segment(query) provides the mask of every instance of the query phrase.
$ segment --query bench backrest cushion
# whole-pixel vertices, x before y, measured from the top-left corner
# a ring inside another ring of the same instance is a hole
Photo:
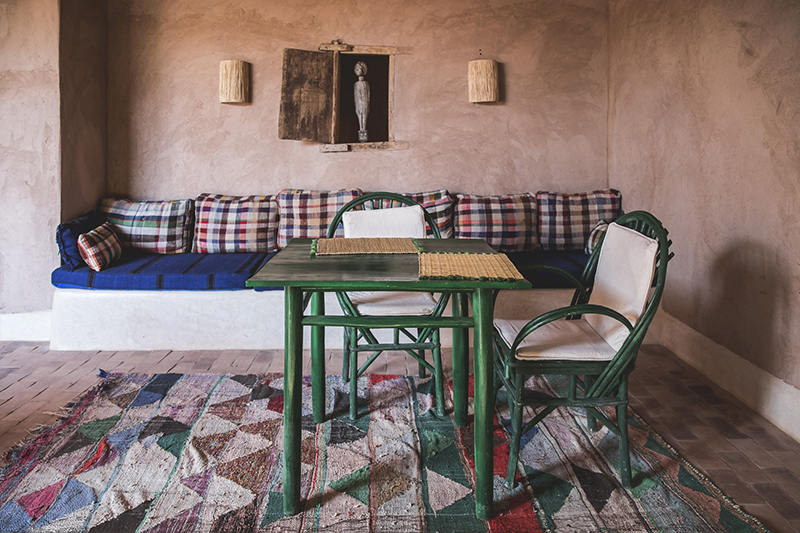
[[[592,229],[601,221],[612,222],[622,214],[622,197],[619,191],[611,189],[580,193],[556,193],[541,191],[537,193],[539,221],[539,242],[544,250],[580,250],[584,249]]]
[[[457,195],[454,211],[455,237],[460,238],[483,238],[495,250],[505,252],[532,250],[538,246],[537,222],[538,218],[536,198],[533,194],[524,194],[497,196]]]
[[[230,196],[204,193],[195,198],[195,226],[192,253],[222,253],[269,252],[277,250],[278,204],[274,196]]]
[[[335,191],[326,191],[286,189],[278,194],[279,214],[278,249],[286,246],[292,238],[326,238],[329,224],[341,208],[346,204],[362,194],[361,189],[346,189]],[[337,229],[336,236],[340,238],[343,234],[343,227]]]
[[[99,210],[102,218],[111,223],[123,246],[161,254],[185,253],[190,251],[192,246],[193,217],[194,215],[193,200],[187,199],[164,201],[130,201],[126,199],[116,199],[106,198],[101,201]]]
[[[58,225],[56,231],[56,239],[64,268],[71,270],[85,266],[85,262],[82,257],[78,245],[78,237],[82,234],[87,233],[101,225],[103,222],[98,213],[93,210],[78,218]]]
[[[452,238],[454,234],[453,221],[453,207],[454,201],[447,190],[436,190],[427,192],[411,193],[399,193],[421,204],[426,211],[431,215],[439,230],[441,238]],[[380,207],[384,208],[391,207],[399,207],[404,204],[392,200],[384,199]],[[433,232],[426,222],[426,237],[433,237]],[[371,202],[366,202],[363,207],[366,211],[374,207]]]

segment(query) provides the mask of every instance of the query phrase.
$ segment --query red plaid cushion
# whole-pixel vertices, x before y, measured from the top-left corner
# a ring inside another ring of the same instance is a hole
[[[544,192],[538,192],[540,242],[544,250],[580,250],[584,248],[592,228],[601,220],[614,221],[622,212],[622,199],[619,190],[607,189],[587,193],[567,194]]]
[[[479,196],[457,195],[454,217],[455,221],[455,234],[457,238],[484,238],[493,249],[500,251],[518,251],[531,250],[537,248],[537,222],[536,199],[531,193],[505,196]]]
[[[191,248],[191,237],[193,226],[193,201],[189,199],[166,201],[149,201],[133,202],[123,199],[102,199],[100,206],[100,214],[103,219],[113,224],[123,246],[164,254],[168,254],[189,252]]]
[[[453,238],[453,225],[452,216],[453,200],[446,189],[433,191],[416,193],[399,193],[421,204],[426,211],[431,215],[438,228],[442,238]],[[402,204],[389,200],[384,200],[382,207],[398,207]],[[429,237],[434,234],[426,222],[426,232]],[[372,208],[369,202],[363,206],[366,210]]]
[[[284,248],[292,238],[298,237],[305,238],[318,238],[327,236],[328,225],[342,206],[361,195],[361,189],[350,189],[335,191],[322,191],[287,189],[280,192],[278,196],[278,201],[280,213],[278,235],[278,248]],[[344,230],[340,227],[336,231],[336,236],[342,236]]]
[[[192,251],[198,253],[270,252],[277,249],[276,238],[278,223],[278,205],[273,196],[235,196],[215,195],[204,193],[195,198],[195,222],[194,241]]]
[[[81,256],[89,267],[96,271],[100,271],[122,255],[122,246],[120,240],[114,230],[112,224],[106,222],[101,225],[90,232],[79,235],[77,241],[79,251]]]

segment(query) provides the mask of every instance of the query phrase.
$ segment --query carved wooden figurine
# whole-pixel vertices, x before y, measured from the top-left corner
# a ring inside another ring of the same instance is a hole
[[[354,85],[354,92],[355,108],[359,123],[359,127],[358,136],[359,142],[367,142],[368,138],[366,125],[369,112],[370,94],[370,90],[368,82],[364,80],[367,70],[367,65],[362,61],[355,63],[354,71],[358,78]]]

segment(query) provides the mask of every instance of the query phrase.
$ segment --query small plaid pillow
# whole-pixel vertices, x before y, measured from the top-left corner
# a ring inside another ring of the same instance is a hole
[[[284,248],[292,238],[318,238],[326,236],[330,222],[339,210],[345,204],[361,195],[361,189],[345,189],[337,191],[322,191],[287,189],[280,192],[278,196],[278,201],[280,213],[278,235],[278,248]],[[343,228],[337,228],[336,236],[342,236]]]
[[[195,222],[194,241],[192,251],[198,253],[270,252],[277,249],[276,238],[278,223],[278,204],[273,196],[234,196],[216,195],[204,193],[195,198]]]
[[[608,228],[608,223],[605,221],[599,221],[591,231],[588,239],[586,245],[584,252],[588,255],[592,253],[599,243]]]
[[[618,190],[608,189],[586,193],[566,194],[543,192],[537,192],[539,215],[540,242],[544,250],[580,250],[584,248],[592,228],[601,220],[614,221],[622,212],[622,198]]]
[[[499,196],[481,196],[457,195],[454,217],[455,221],[455,234],[457,238],[484,238],[493,249],[500,251],[519,251],[532,250],[537,247],[537,219],[536,200],[534,194],[526,194]]]
[[[81,256],[88,266],[95,271],[100,271],[122,255],[122,246],[120,240],[114,230],[112,224],[106,222],[93,230],[78,236],[77,242],[79,251]]]
[[[189,252],[191,248],[191,241],[193,210],[193,201],[189,199],[166,201],[149,201],[133,202],[123,199],[102,199],[100,206],[100,214],[104,220],[113,224],[123,246],[140,249],[161,254],[169,254]]]
[[[446,189],[433,191],[416,193],[399,193],[420,204],[431,215],[439,230],[441,238],[453,238],[453,222],[452,218],[453,200]],[[400,207],[401,203],[388,200],[384,200],[382,207]],[[428,238],[434,234],[426,222],[426,231]],[[369,202],[363,206],[366,210],[372,207]]]

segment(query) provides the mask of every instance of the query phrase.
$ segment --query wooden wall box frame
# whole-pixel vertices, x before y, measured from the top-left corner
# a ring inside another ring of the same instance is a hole
[[[321,151],[326,153],[377,150],[407,149],[408,142],[395,142],[393,130],[394,57],[400,50],[395,47],[350,45],[339,42],[322,44],[317,51],[293,49],[284,49],[280,111],[278,128],[279,138],[284,139],[322,143]],[[357,61],[364,61],[369,66],[366,78],[370,85],[370,109],[368,120],[369,142],[359,143],[357,136],[358,125],[353,100],[353,85],[356,79],[353,68]]]

